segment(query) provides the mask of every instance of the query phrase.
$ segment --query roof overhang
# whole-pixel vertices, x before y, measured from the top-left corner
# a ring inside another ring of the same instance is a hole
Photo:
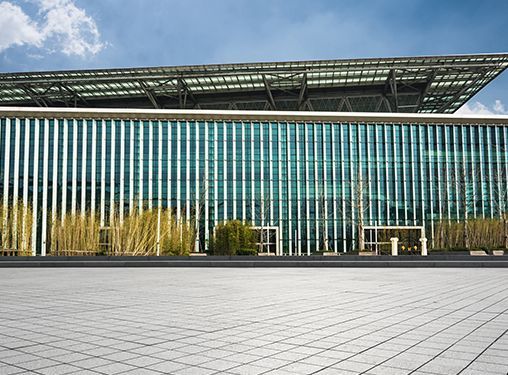
[[[508,67],[508,54],[475,54],[469,55],[384,58],[233,64],[62,71],[0,73],[0,106],[81,107],[121,108],[279,110],[357,112],[453,113],[493,79]]]

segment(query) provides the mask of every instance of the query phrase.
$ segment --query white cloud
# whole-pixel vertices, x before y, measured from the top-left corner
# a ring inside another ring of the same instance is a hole
[[[13,45],[22,45],[26,44],[40,47],[44,38],[35,22],[18,6],[6,1],[0,3],[0,51],[8,48]]]
[[[470,114],[477,115],[504,115],[508,114],[508,112],[505,108],[504,104],[499,100],[495,100],[494,104],[490,106],[487,106],[482,103],[477,101],[471,104],[467,103],[462,106],[456,113],[466,115]]]
[[[59,51],[67,55],[85,56],[89,54],[96,54],[104,48],[104,44],[101,40],[100,33],[94,20],[84,10],[77,7],[72,0],[34,0],[39,9],[36,19],[32,19],[18,6],[8,1],[0,1],[0,48],[0,52],[14,45],[26,45],[46,49],[51,52]]]

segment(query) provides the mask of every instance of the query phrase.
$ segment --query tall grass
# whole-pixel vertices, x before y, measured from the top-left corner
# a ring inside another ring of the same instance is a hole
[[[121,220],[118,214],[113,215],[110,226],[111,250],[112,255],[146,256],[153,255],[157,255],[157,249],[160,255],[187,255],[191,252],[194,245],[196,232],[194,227],[191,222],[181,218],[177,219],[171,211],[166,209],[154,209],[141,212],[137,209],[134,209]]]
[[[32,255],[32,233],[33,213],[31,207],[22,203],[20,200],[12,205],[3,206],[5,205],[0,204],[0,243],[1,255],[10,255],[27,256]]]
[[[62,220],[56,220],[52,223],[51,234],[51,255],[95,255],[99,251],[100,239],[100,224],[97,215],[88,212],[84,214],[75,214],[67,213]]]
[[[456,222],[444,220],[437,223],[435,227],[435,248],[447,249],[460,248],[466,248],[464,233],[464,225],[467,225],[468,236],[471,249],[486,248],[490,249],[503,248],[505,244],[504,234],[503,221],[499,219],[471,219],[466,222]]]

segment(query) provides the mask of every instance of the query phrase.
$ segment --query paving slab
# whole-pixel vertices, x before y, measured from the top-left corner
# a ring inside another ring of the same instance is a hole
[[[508,274],[504,268],[197,268],[4,268],[0,270],[0,374],[32,373],[37,374],[289,374],[506,374],[508,370]]]

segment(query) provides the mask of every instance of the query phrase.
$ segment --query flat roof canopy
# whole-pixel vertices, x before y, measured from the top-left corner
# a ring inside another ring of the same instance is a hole
[[[469,55],[384,58],[233,64],[62,71],[7,73],[0,73],[0,106],[78,107],[93,108],[211,109],[301,111],[364,112],[453,113],[493,79],[508,67],[508,54]]]

